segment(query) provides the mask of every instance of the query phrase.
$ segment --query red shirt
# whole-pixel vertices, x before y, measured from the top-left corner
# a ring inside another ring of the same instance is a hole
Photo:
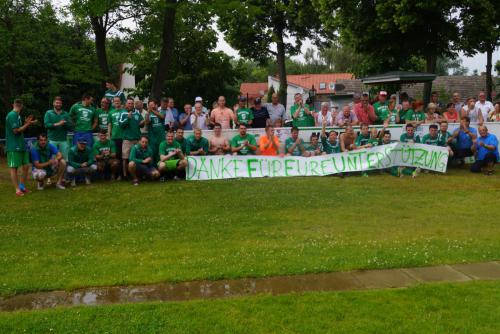
[[[367,106],[368,112],[364,111],[362,103],[356,103],[354,106],[354,111],[356,115],[359,122],[371,125],[373,124],[375,119],[376,119],[373,106],[369,104]],[[372,117],[369,116],[371,115]]]

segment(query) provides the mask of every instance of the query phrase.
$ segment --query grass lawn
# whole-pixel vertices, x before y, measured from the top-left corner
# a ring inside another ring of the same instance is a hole
[[[474,175],[462,170],[451,171],[448,175],[425,174],[416,179],[378,175],[342,179],[335,177],[228,180],[224,181],[150,183],[134,187],[127,183],[98,183],[58,192],[52,188],[16,199],[8,178],[5,162],[1,160],[0,184],[0,296],[32,291],[74,288],[88,286],[145,283],[164,281],[247,277],[347,270],[352,269],[402,267],[493,260],[500,260],[500,233],[499,218],[500,176]],[[302,297],[311,304],[326,296],[318,294]],[[186,306],[173,305],[158,307],[159,313]],[[239,301],[224,301],[217,305],[222,308]],[[278,303],[294,303],[290,297],[283,297]],[[270,299],[266,297],[255,302],[265,305]],[[105,309],[113,314],[120,307]],[[146,311],[149,306],[133,306]],[[90,317],[93,311],[81,311]],[[396,296],[404,292],[387,292]]]
[[[96,307],[61,309],[31,312],[0,313],[0,333],[21,332],[42,333],[296,333],[498,333],[500,326],[500,285],[496,282],[474,282],[461,284],[441,284],[421,286],[407,289],[327,293],[309,293],[301,295],[285,295],[276,297],[264,295],[248,298],[240,298],[210,301],[194,301],[177,303],[120,305]]]

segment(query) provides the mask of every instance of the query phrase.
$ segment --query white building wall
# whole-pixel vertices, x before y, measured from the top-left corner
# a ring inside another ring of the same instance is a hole
[[[124,90],[131,89],[135,89],[136,87],[135,76],[129,73],[127,70],[132,68],[134,66],[133,65],[129,63],[126,63],[122,64],[122,71],[120,85],[119,89]]]
[[[294,96],[296,93],[300,93],[303,95],[303,99],[306,100],[309,96],[308,91],[305,91],[303,88],[289,83],[287,86],[287,106],[286,108],[288,112],[294,103]],[[269,90],[272,86],[276,92],[279,90],[279,80],[272,76],[268,76],[268,86]]]

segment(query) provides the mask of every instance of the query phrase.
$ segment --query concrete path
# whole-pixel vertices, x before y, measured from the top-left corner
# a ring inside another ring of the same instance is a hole
[[[463,282],[477,280],[500,280],[500,261],[468,264],[445,265],[430,267],[372,270],[360,270],[356,271],[288,276],[275,276],[269,277],[211,281],[195,281],[175,283],[163,283],[147,285],[130,286],[97,287],[80,289],[72,291],[53,291],[18,295],[0,300],[0,311],[33,310],[61,307],[89,305],[98,305],[160,301],[180,301],[196,299],[208,299],[265,294],[277,295],[296,292],[362,290],[388,288],[401,288],[421,284],[439,282]]]

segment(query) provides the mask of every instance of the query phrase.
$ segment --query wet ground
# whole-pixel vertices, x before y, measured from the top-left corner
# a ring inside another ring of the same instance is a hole
[[[18,295],[0,300],[0,311],[33,310],[59,307],[147,302],[158,301],[181,301],[197,299],[207,299],[233,297],[261,294],[270,294],[274,295],[315,291],[333,291],[387,288],[401,288],[423,283],[438,282],[461,282],[475,280],[500,280],[500,262],[488,262],[484,263],[450,265],[416,268],[373,270],[287,276],[210,281],[195,281],[175,283],[163,283],[147,285],[85,288],[72,291],[53,291]]]

